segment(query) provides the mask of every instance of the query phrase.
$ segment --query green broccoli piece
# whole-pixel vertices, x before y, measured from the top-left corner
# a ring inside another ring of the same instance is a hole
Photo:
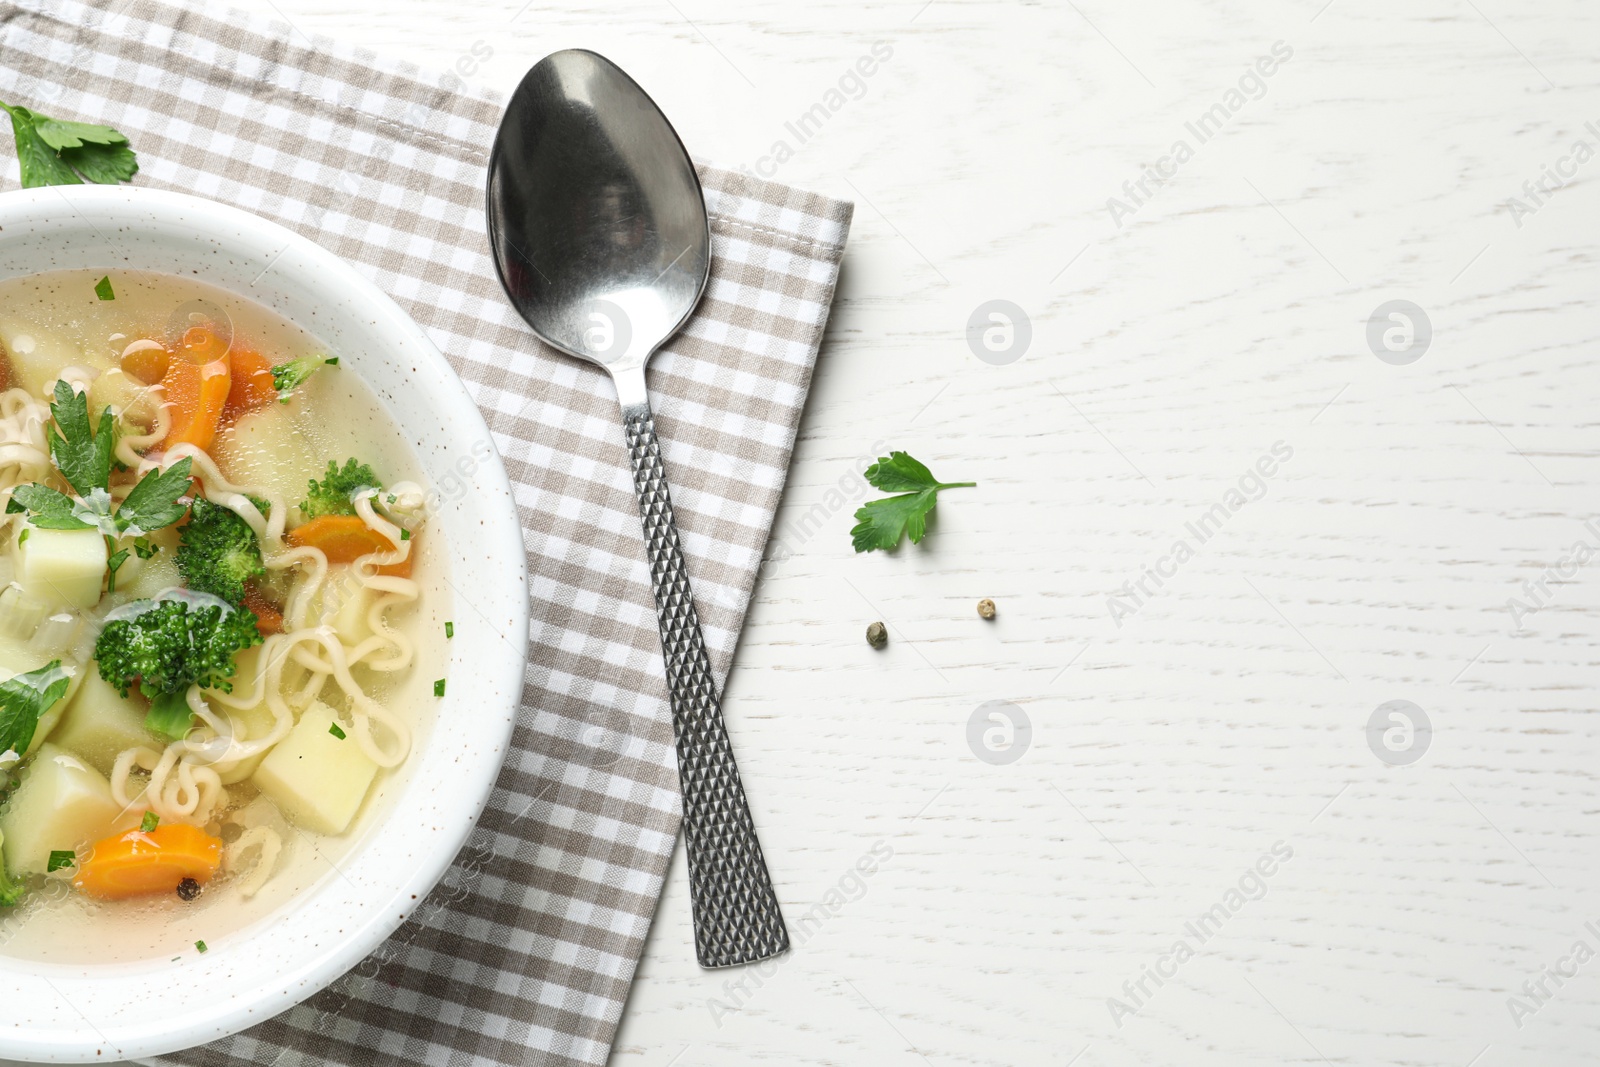
[[[355,515],[356,511],[351,498],[355,493],[368,488],[381,491],[382,485],[371,467],[352,458],[347,461],[342,470],[335,461],[330,461],[326,477],[321,481],[309,481],[309,496],[299,504],[307,520],[327,515]]]
[[[262,642],[254,613],[243,607],[235,608],[207,595],[193,594],[154,601],[136,601],[113,612],[96,642],[95,655],[101,677],[126,697],[134,683],[153,702],[145,726],[172,739],[180,739],[189,729],[192,717],[184,699],[191,684],[231,692],[237,652]]]
[[[12,880],[5,869],[3,860],[0,860],[0,907],[10,907],[18,903],[26,891],[25,887],[21,882]],[[0,832],[0,843],[3,843],[4,835]]]
[[[260,549],[254,531],[235,511],[199,497],[193,503],[189,522],[180,530],[180,542],[175,555],[175,563],[189,588],[214,595],[236,605],[243,603],[246,582],[266,574]],[[265,510],[261,502],[252,501],[264,514]]]
[[[288,403],[290,394],[308,379],[311,375],[324,366],[338,366],[338,358],[316,357],[292,360],[272,367],[270,372],[272,376],[275,389],[280,393],[280,403]]]

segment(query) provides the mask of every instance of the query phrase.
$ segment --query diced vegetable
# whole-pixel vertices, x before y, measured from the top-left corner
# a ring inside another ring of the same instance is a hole
[[[25,893],[25,887],[18,881],[12,879],[8,874],[3,861],[0,861],[0,907],[8,907],[16,905]],[[0,832],[0,852],[3,852],[3,843],[4,835]]]
[[[257,616],[257,630],[263,637],[282,632],[284,620],[280,609],[269,601],[257,585],[250,583],[245,586],[244,606]]]
[[[330,564],[349,564],[366,555],[377,552],[392,552],[397,547],[382,535],[370,529],[357,515],[325,515],[295,528],[286,534],[285,541],[294,547],[313,547],[322,550]],[[376,573],[398,577],[410,577],[415,550],[413,546],[411,554],[402,562],[379,567]]]
[[[235,483],[257,487],[279,494],[291,503],[302,495],[308,482],[319,470],[319,461],[291,410],[273,403],[241,415],[219,433],[213,455],[224,473]]]
[[[125,605],[126,615],[109,619],[96,642],[95,655],[101,677],[123,694],[135,684],[153,702],[145,726],[177,740],[186,734],[192,717],[182,699],[190,685],[231,691],[237,652],[261,642],[254,615],[244,608],[234,608],[211,596],[185,592],[171,599]]]
[[[291,821],[317,832],[334,835],[345,832],[367,793],[378,769],[354,741],[341,740],[329,733],[329,726],[338,720],[334,710],[316,700],[302,714],[293,731],[267,754],[252,779],[264,795],[275,802]]]
[[[107,566],[108,555],[104,536],[97,530],[52,530],[35,528],[29,525],[27,537],[16,551],[17,579],[31,595],[43,601],[79,609],[92,608],[100,599]]]
[[[143,725],[149,703],[136,691],[124,698],[92,668],[85,671],[76,695],[68,706],[51,738],[51,742],[73,753],[104,774],[109,774],[118,754],[127,749],[138,746],[160,746]]]
[[[99,839],[111,831],[122,810],[113,800],[107,778],[79,758],[50,743],[42,744],[0,818],[0,833],[4,834],[3,853],[6,868],[14,874],[46,873],[51,852]]]
[[[136,829],[95,841],[73,884],[89,895],[108,901],[149,894],[174,892],[184,879],[192,879],[203,885],[213,877],[221,863],[223,841],[195,827],[173,822],[150,830]]]
[[[277,400],[279,395],[275,385],[271,361],[260,353],[235,346],[231,351],[232,381],[224,415],[225,421],[246,412],[255,410]]]
[[[132,342],[121,353],[119,369],[136,381],[145,385],[153,385],[161,382],[165,377],[171,357],[165,346],[154,340],[145,339]]]
[[[36,331],[26,322],[12,321],[0,325],[0,339],[3,343],[12,368],[12,384],[20,386],[37,395],[49,395],[51,383],[57,379],[62,368],[73,365],[83,365],[87,362],[81,348],[63,339],[62,331],[50,329]]]
[[[175,559],[189,588],[215,595],[234,604],[243,603],[246,582],[266,574],[254,530],[233,510],[200,498],[193,502],[188,523],[181,530],[181,542]]]
[[[356,516],[353,495],[364,489],[381,490],[382,486],[373,469],[351,457],[342,468],[334,461],[329,461],[324,477],[309,481],[307,497],[299,504],[306,519],[329,515]]]
[[[220,346],[207,330],[195,326],[185,336],[185,343],[170,359],[162,384],[172,425],[162,447],[169,448],[186,442],[206,451],[211,449],[231,388],[231,373],[228,358],[210,358]]]
[[[116,412],[123,427],[134,426],[140,432],[147,432],[154,424],[160,403],[155,391],[143,382],[121,369],[114,368],[101,373],[91,385],[88,394],[88,406],[90,411],[104,411],[108,406]]]

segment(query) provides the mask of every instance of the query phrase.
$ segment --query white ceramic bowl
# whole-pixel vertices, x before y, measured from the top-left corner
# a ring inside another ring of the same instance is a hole
[[[525,556],[511,489],[498,455],[481,458],[490,433],[460,380],[421,330],[386,295],[342,261],[313,243],[254,215],[207,200],[136,188],[79,186],[0,193],[0,278],[66,268],[141,269],[191,275],[267,306],[324,339],[424,444],[417,450],[421,468],[435,484],[452,485],[477,444],[468,491],[444,502],[428,527],[443,534],[453,589],[471,591],[472,607],[457,602],[446,697],[437,708],[439,725],[398,771],[398,793],[339,866],[341,876],[327,876],[263,922],[175,961],[69,966],[0,959],[0,1059],[99,1063],[163,1053],[210,1041],[267,1019],[327,986],[377,948],[425,898],[466,841],[497,777],[509,743],[522,686],[527,624]],[[493,639],[491,625],[510,640]]]

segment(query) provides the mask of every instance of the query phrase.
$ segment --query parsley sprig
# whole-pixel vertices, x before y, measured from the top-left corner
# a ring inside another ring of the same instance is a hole
[[[920,543],[925,536],[927,517],[934,509],[940,490],[976,486],[974,482],[940,483],[926,466],[902,451],[895,451],[868,467],[864,476],[875,488],[898,495],[868,502],[854,513],[858,523],[851,531],[854,551],[892,550],[898,547],[903,535],[909,534],[912,544]]]
[[[151,470],[134,487],[119,506],[113,510],[109,485],[116,434],[114,417],[109,407],[102,413],[97,430],[92,428],[85,394],[77,393],[65,380],[56,382],[51,410],[56,429],[50,435],[51,457],[64,479],[78,495],[77,499],[39,482],[17,487],[7,505],[7,513],[29,513],[29,522],[42,529],[67,530],[99,529],[108,536],[144,535],[179,521],[188,509],[180,500],[190,487],[192,462],[187,456],[163,471]]]
[[[53,119],[23,107],[0,103],[0,107],[10,116],[19,160],[21,184],[25,188],[55,185],[82,184],[84,180],[99,184],[113,184],[130,181],[138,169],[138,163],[125,135],[108,126]]]
[[[70,684],[69,676],[63,671],[58,659],[37,670],[15,676],[0,683],[0,753],[13,752],[20,756],[24,754],[31,743],[41,717],[64,696]]]

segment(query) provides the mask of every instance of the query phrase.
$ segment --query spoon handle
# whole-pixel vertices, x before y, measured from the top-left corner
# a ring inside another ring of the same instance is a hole
[[[752,962],[778,955],[789,949],[789,939],[754,826],[727,733],[682,554],[653,417],[647,401],[637,401],[623,406],[626,439],[643,521],[672,708],[683,805],[683,828],[687,855],[697,954],[701,967],[714,968]]]

